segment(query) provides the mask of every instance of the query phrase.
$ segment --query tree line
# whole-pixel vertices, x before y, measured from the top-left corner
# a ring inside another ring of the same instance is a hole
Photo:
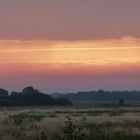
[[[72,105],[72,102],[68,99],[64,97],[60,97],[54,98],[47,94],[41,92],[36,89],[35,89],[32,87],[28,87],[24,88],[21,92],[13,91],[10,93],[6,90],[4,89],[0,89],[0,106],[43,106],[60,105]]]
[[[93,103],[124,103],[125,100],[125,103],[140,103],[140,91],[108,91],[100,90],[96,91],[92,90],[94,91],[83,91],[82,93],[82,91],[75,93],[56,93],[52,94],[52,97],[61,97],[68,98],[70,100],[74,103],[82,103],[80,102],[88,103],[92,102]]]

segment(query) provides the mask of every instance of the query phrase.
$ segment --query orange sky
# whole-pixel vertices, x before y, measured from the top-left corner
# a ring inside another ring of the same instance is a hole
[[[98,40],[76,41],[58,41],[36,40],[29,41],[15,40],[1,40],[0,43],[0,63],[29,63],[34,64],[32,63],[39,64],[49,64],[47,65],[52,66],[55,64],[61,64],[59,65],[67,64],[72,63],[70,64],[87,65],[106,65],[110,64],[111,65],[128,63],[129,64],[139,64],[140,60],[140,40],[135,38],[129,37],[125,37],[125,38],[113,40]]]
[[[58,41],[36,40],[29,41],[21,40],[0,40],[0,76],[2,80],[0,82],[1,85],[7,85],[11,88],[18,86],[19,87],[29,85],[34,85],[44,90],[48,89],[50,91],[67,91],[72,90],[72,91],[85,89],[89,90],[93,88],[114,89],[138,89],[138,82],[140,74],[140,39],[135,38],[131,37],[126,37],[121,39],[99,40],[73,41]],[[120,84],[119,82],[123,81],[127,83]],[[16,82],[11,83],[11,79]],[[73,85],[74,81],[76,83]],[[65,87],[62,86],[65,85]]]

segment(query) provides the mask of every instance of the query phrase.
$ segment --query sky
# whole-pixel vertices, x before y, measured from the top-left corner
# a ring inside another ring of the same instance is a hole
[[[7,0],[0,0],[0,87],[10,90],[20,90],[26,86],[30,85],[48,93],[57,92],[72,92],[103,89],[106,90],[140,90],[140,33],[139,29],[140,21],[139,15],[140,11],[140,0],[86,0]]]

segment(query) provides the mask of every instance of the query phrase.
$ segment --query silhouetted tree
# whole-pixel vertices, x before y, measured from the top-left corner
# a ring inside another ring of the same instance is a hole
[[[0,97],[7,97],[8,95],[8,91],[4,89],[0,89]]]
[[[22,90],[22,93],[34,93],[34,88],[30,86],[25,88]]]
[[[0,97],[0,106],[36,106],[53,105],[72,105],[71,101],[65,98],[53,98],[49,95],[44,93],[39,92],[38,90],[33,88],[34,87],[28,87],[24,88],[21,92],[17,92],[15,91],[11,92],[11,93],[8,97],[8,91],[4,90],[5,89],[0,89],[1,96]]]
[[[124,105],[125,103],[126,102],[122,99],[119,99],[119,105]]]

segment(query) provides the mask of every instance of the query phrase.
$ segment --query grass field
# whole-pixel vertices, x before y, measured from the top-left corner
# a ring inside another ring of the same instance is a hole
[[[56,136],[62,137],[65,135],[64,130],[66,126],[66,122],[67,118],[66,116],[70,116],[71,119],[74,126],[79,129],[80,127],[80,133],[85,134],[83,139],[88,140],[140,140],[140,107],[115,107],[111,106],[107,107],[99,106],[90,106],[84,107],[76,106],[74,107],[40,107],[34,108],[36,107],[24,108],[0,108],[0,140],[53,140],[57,140]],[[67,140],[69,139],[63,138],[63,140]],[[72,139],[75,140],[82,140],[80,139]]]

